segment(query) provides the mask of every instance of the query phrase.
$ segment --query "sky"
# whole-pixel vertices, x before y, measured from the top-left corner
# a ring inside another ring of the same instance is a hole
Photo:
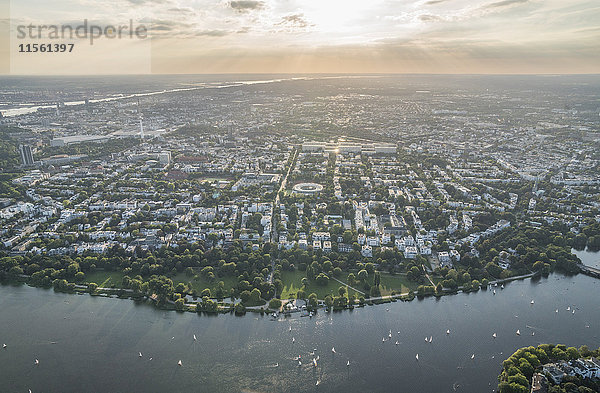
[[[600,73],[600,2],[595,0],[246,0],[55,0],[51,2],[40,0],[14,0],[11,4],[11,49],[16,48],[15,26],[21,24],[80,24],[84,18],[103,26],[133,21],[149,28],[151,38],[144,40],[100,40],[91,46],[86,42],[77,43],[76,51],[68,56],[35,56],[44,63],[45,70],[41,70],[33,55],[11,54],[11,72],[18,73],[364,73]]]

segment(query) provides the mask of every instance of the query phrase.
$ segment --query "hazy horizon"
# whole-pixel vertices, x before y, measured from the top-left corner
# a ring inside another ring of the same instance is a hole
[[[16,74],[87,75],[141,74],[145,73],[168,74],[296,73],[390,74],[594,74],[600,72],[600,6],[592,0],[575,0],[566,3],[558,0],[417,0],[405,1],[377,0],[366,2],[355,0],[304,1],[286,0],[209,1],[205,0],[114,0],[98,3],[58,0],[50,6],[40,0],[26,0],[10,3],[11,47],[11,72]],[[18,43],[45,42],[41,39],[17,40],[16,27],[30,25],[45,26],[50,24],[76,26],[85,20],[102,27],[124,24],[127,20],[148,30],[148,39],[99,39],[91,45],[85,39],[55,40],[51,42],[75,42],[73,52],[52,56],[40,53],[17,53],[16,48]]]

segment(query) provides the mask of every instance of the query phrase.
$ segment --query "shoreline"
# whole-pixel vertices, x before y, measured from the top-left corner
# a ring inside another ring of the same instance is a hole
[[[317,307],[307,307],[303,310],[285,311],[284,306],[298,299],[280,299],[283,305],[278,309],[268,308],[268,301],[261,305],[244,307],[242,312],[236,311],[236,305],[241,303],[230,303],[226,306],[220,301],[217,311],[195,310],[199,302],[185,303],[184,309],[176,310],[174,301],[168,300],[163,304],[159,305],[153,296],[134,292],[132,289],[122,288],[111,288],[100,287],[91,293],[86,285],[76,283],[73,290],[58,290],[50,286],[36,286],[31,284],[29,280],[30,276],[21,275],[16,279],[11,279],[0,281],[0,285],[23,284],[34,288],[51,289],[55,292],[76,295],[82,295],[87,294],[92,296],[132,300],[136,302],[144,302],[159,310],[185,312],[216,315],[221,314],[233,314],[237,316],[243,316],[248,312],[264,314],[274,314],[287,316],[303,312],[317,312],[320,308],[326,312],[352,310],[357,307],[380,305],[399,301],[410,302],[416,298],[420,300],[431,297],[439,298],[446,296],[478,292],[481,290],[486,291],[512,281],[523,280],[530,278],[536,278],[547,277],[538,272],[491,281],[487,285],[465,291],[461,285],[455,289],[443,289],[441,293],[419,293],[415,291],[383,296],[365,298],[363,302],[341,307],[327,307],[322,299],[319,299]],[[559,273],[565,277],[569,275]]]

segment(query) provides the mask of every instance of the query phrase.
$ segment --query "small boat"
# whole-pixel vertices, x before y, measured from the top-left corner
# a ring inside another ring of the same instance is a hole
[[[569,307],[571,306],[567,307],[566,311],[567,309],[567,311],[571,311],[571,307]]]
[[[193,340],[196,341],[197,339],[196,335],[194,333],[193,338]]]
[[[347,362],[347,367],[351,366],[350,365],[349,359]]]
[[[432,335],[431,337],[430,335],[429,342],[430,343],[432,343],[433,339]]]
[[[396,340],[395,345],[399,345],[399,342],[397,341]]]
[[[311,318],[313,317],[313,313],[311,311],[309,314],[310,319]]]
[[[415,359],[416,358],[417,361],[419,361],[419,356],[417,352]]]
[[[295,339],[293,336],[292,341],[292,343],[295,343]]]
[[[530,300],[532,301],[529,303],[533,305],[534,304],[534,300]]]
[[[429,341],[428,337],[425,337],[425,342],[429,342]]]
[[[385,342],[385,338],[386,337],[382,338],[382,342]]]
[[[535,332],[532,332],[532,336],[535,336]]]
[[[301,360],[298,360],[298,366],[301,366],[302,364]]]
[[[149,361],[152,361],[154,359],[151,357],[150,356]]]
[[[290,325],[289,328],[290,333],[292,329]]]
[[[492,337],[495,338],[497,337],[497,334],[495,333],[493,333]]]
[[[572,313],[573,314],[575,314],[575,310],[573,308]]]
[[[316,366],[317,368],[317,361],[314,357],[312,361],[315,368]]]
[[[504,285],[502,283],[501,288],[502,289],[504,289]]]
[[[39,365],[39,360],[37,359],[35,359],[34,363],[36,364],[34,365]]]
[[[493,295],[496,295],[496,290],[493,290]]]
[[[139,357],[141,358],[143,356],[141,352],[139,352]]]
[[[446,332],[447,336],[448,334],[449,336],[450,332],[449,328]]]
[[[279,367],[279,364],[277,363],[276,362],[273,366],[274,368]]]
[[[177,366],[182,366],[182,362],[180,359],[177,364],[179,365]]]
[[[475,356],[473,353],[471,356],[471,359],[474,359],[475,357]]]
[[[317,386],[321,383],[319,382],[321,381],[317,380],[315,385]]]
[[[516,335],[521,335],[520,330],[517,330],[516,333]]]
[[[555,313],[558,313],[560,311],[557,309],[556,308]]]
[[[3,349],[7,348],[7,344],[3,344]]]
[[[331,350],[332,352],[333,353],[334,353],[335,355],[336,351],[334,347],[333,346]]]
[[[391,331],[388,335],[389,338],[393,337],[392,336]]]

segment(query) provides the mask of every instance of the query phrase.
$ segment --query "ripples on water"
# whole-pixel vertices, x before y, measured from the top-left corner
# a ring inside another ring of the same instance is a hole
[[[519,347],[547,342],[564,343],[571,346],[599,347],[600,306],[596,300],[600,292],[600,281],[580,275],[571,278],[553,274],[547,279],[513,282],[495,295],[490,291],[387,304],[334,313],[319,312],[314,318],[289,317],[274,321],[269,317],[223,315],[212,317],[161,311],[126,300],[62,294],[25,286],[0,286],[0,340],[9,346],[0,352],[0,392],[54,392],[77,391],[127,392],[134,391],[154,392],[179,391],[208,392],[452,392],[490,392],[495,388],[502,361]],[[311,361],[319,355],[316,368]],[[424,337],[433,337],[432,342],[425,342]]]

